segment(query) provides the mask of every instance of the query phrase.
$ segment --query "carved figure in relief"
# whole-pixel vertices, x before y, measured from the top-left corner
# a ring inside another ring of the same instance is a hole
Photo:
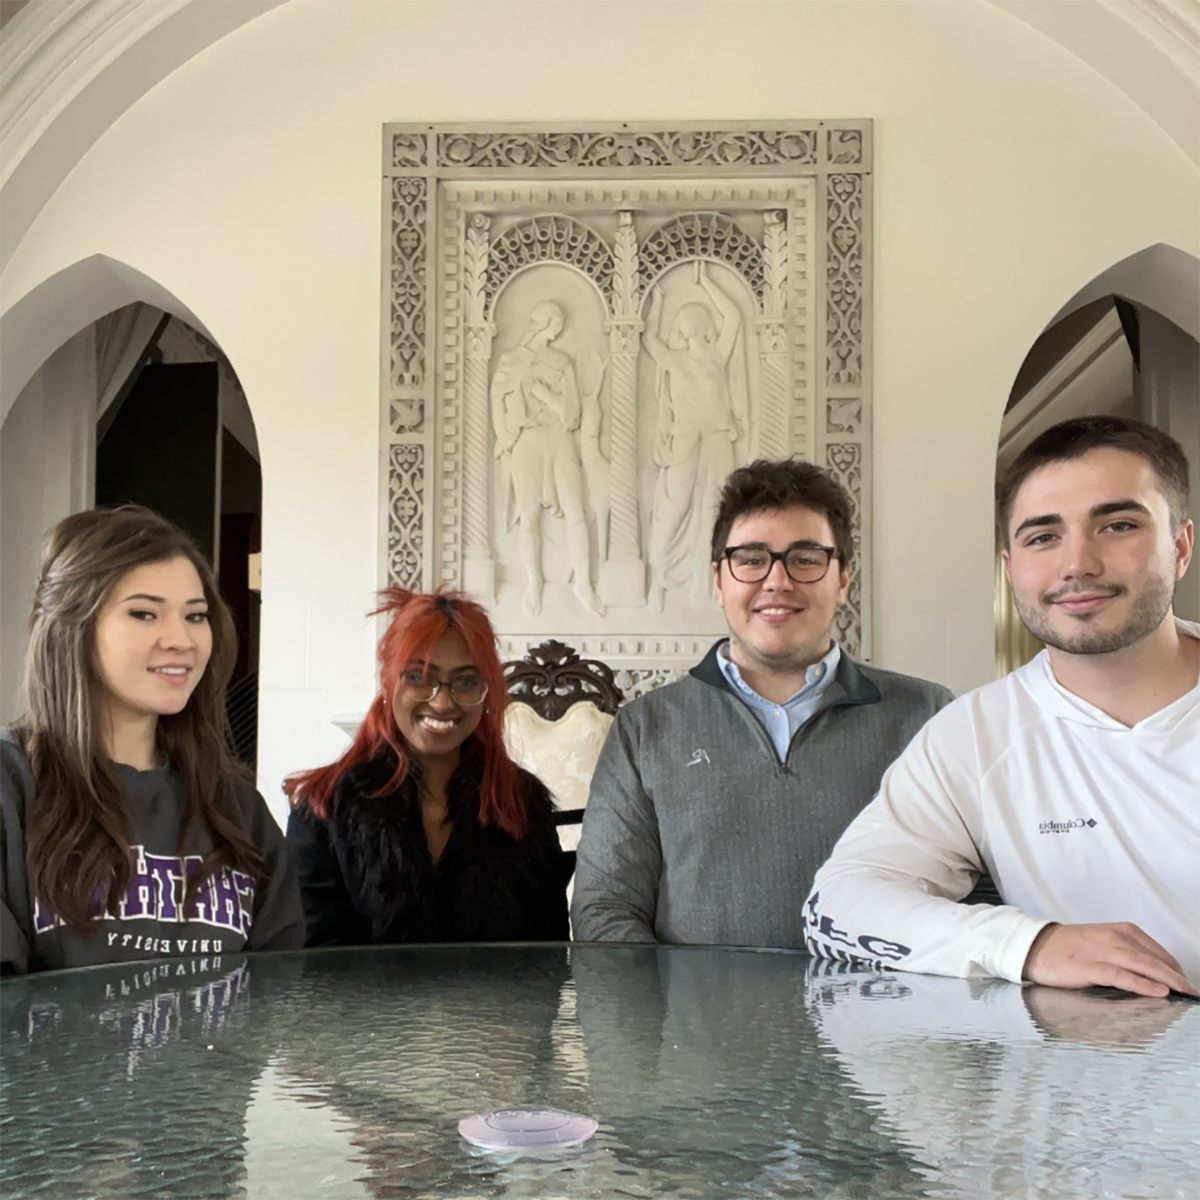
[[[600,449],[601,413],[599,394],[609,359],[604,359],[600,365],[594,386],[586,388],[583,395],[580,437],[580,449],[587,494],[596,527],[598,560],[602,562],[607,561],[608,549],[609,521],[611,506],[611,464]]]
[[[567,319],[561,305],[545,300],[532,308],[528,328],[519,345],[501,354],[491,381],[490,396],[497,456],[507,461],[506,509],[518,528],[520,552],[528,580],[523,607],[531,617],[540,614],[544,581],[541,557],[541,518],[544,507],[565,518],[574,594],[586,609],[601,616],[605,611],[590,582],[590,540],[586,514],[584,480],[577,437],[584,409],[571,356],[550,345],[561,335]],[[588,396],[589,408],[596,398]]]
[[[650,608],[662,612],[666,591],[704,584],[704,530],[713,515],[721,485],[736,465],[735,443],[748,437],[748,390],[741,316],[735,303],[709,277],[705,263],[696,260],[694,279],[714,305],[693,301],[682,305],[665,340],[662,324],[663,292],[659,286],[653,287],[643,344],[656,365],[657,421],[652,459],[658,468],[650,523],[649,556],[651,569]]]

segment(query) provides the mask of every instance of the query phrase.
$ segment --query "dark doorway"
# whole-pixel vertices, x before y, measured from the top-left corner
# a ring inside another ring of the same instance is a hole
[[[218,364],[214,363],[145,366],[98,441],[96,472],[96,505],[101,506],[132,502],[146,505],[183,528],[197,543],[210,563],[214,563],[216,532],[215,508],[217,499]]]
[[[258,461],[221,422],[219,366],[216,362],[173,364],[153,363],[142,368],[124,399],[105,415],[97,432],[96,505],[135,503],[146,505],[179,525],[192,537],[216,571],[222,596],[232,611],[238,635],[238,657],[226,697],[235,756],[252,770],[256,769],[260,594],[251,573],[251,561],[261,550],[261,470]]]
[[[220,465],[221,496],[218,578],[223,596],[232,611],[238,634],[238,659],[228,693],[227,706],[237,757],[252,767],[256,765],[260,593],[257,579],[251,579],[251,565],[261,553],[261,465],[226,428],[222,430]]]

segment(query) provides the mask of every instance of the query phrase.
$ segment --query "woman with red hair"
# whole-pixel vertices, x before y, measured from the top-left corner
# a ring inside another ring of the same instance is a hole
[[[481,606],[450,590],[418,595],[396,587],[385,589],[378,612],[392,616],[378,647],[381,687],[349,749],[331,765],[290,776],[283,785],[293,808],[286,837],[300,877],[309,946],[414,942],[564,940],[568,937],[567,866],[552,819],[553,805],[545,785],[509,760],[501,734],[507,690],[491,624]]]

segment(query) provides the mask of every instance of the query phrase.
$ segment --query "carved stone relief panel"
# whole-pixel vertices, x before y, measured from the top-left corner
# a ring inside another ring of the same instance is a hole
[[[707,542],[719,487],[730,470],[756,456],[803,451],[789,431],[793,406],[787,202],[796,197],[796,234],[804,227],[813,185],[801,179],[788,186],[594,188],[569,214],[527,214],[537,199],[570,201],[549,189],[443,185],[443,224],[457,229],[464,270],[447,282],[443,364],[447,375],[462,379],[464,586],[491,599],[506,622],[539,617],[547,596],[556,610],[575,610],[590,631],[600,617],[604,628],[720,629],[710,589]],[[810,354],[803,339],[796,355],[803,366]]]
[[[427,142],[425,133],[417,132],[387,138],[389,161],[405,173],[384,175],[384,224],[390,251],[385,267],[384,328],[388,331],[382,351],[383,468],[385,516],[380,526],[382,582],[421,590],[433,576],[428,564],[431,520],[426,467],[430,454],[430,438],[426,418],[432,395],[428,333],[434,318],[435,300],[428,285],[433,254],[430,235],[434,198],[430,178],[418,172],[426,160]]]
[[[870,597],[871,593],[870,414],[870,327],[866,317],[870,302],[870,177],[862,172],[838,170],[826,177],[825,276],[825,403],[819,408],[824,422],[818,439],[824,449],[817,457],[848,490],[853,502],[855,564],[847,602],[838,614],[836,624],[843,645],[854,648],[861,658],[871,658]],[[861,140],[842,131],[829,131],[829,160],[840,165],[860,162],[864,151]]]
[[[822,462],[850,486],[856,507],[857,572],[838,630],[851,654],[869,652],[870,221],[870,122],[798,123],[782,127],[556,130],[390,126],[385,129],[385,212],[389,231],[383,383],[387,578],[423,587],[447,581],[487,602],[502,635],[535,643],[552,634],[576,647],[603,637],[611,665],[648,687],[686,669],[725,628],[711,585],[709,539],[718,491],[729,470],[754,458],[796,454]],[[687,650],[665,651],[670,638],[685,638]]]
[[[415,589],[422,587],[422,563],[425,538],[422,519],[425,478],[425,453],[422,445],[401,443],[390,447],[388,478],[389,509],[387,525],[388,547],[388,582]]]

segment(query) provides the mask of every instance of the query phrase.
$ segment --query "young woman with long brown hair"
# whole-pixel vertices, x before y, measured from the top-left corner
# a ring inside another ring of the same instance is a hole
[[[31,619],[25,674],[28,718],[0,735],[0,963],[7,974],[153,957],[299,947],[304,941],[297,882],[279,829],[253,785],[233,766],[228,749],[225,692],[236,656],[235,628],[206,561],[184,532],[145,508],[127,507],[79,513],[62,521],[46,538]]]
[[[452,591],[417,594],[389,587],[377,612],[391,614],[391,621],[379,644],[380,688],[352,744],[334,764],[291,776],[284,784],[293,806],[287,836],[300,877],[310,945],[448,941],[519,941],[567,939],[566,866],[552,818],[553,806],[545,786],[508,759],[502,733],[506,691],[491,624],[481,606]]]

